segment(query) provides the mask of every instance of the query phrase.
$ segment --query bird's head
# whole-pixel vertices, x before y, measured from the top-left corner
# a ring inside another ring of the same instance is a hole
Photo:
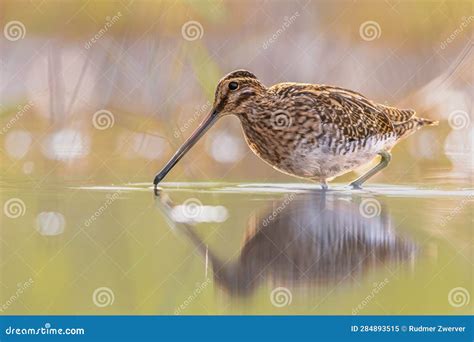
[[[214,102],[210,112],[199,126],[183,144],[160,172],[156,176],[154,181],[155,187],[185,154],[204,134],[220,117],[231,114],[239,116],[248,114],[253,102],[266,91],[265,87],[257,78],[253,73],[245,70],[236,70],[223,77],[219,82],[216,88]]]
[[[261,83],[253,73],[245,70],[236,70],[223,77],[219,82],[216,88],[213,109],[218,117],[232,114],[237,116],[246,114],[253,101],[265,92],[266,90],[265,86]]]

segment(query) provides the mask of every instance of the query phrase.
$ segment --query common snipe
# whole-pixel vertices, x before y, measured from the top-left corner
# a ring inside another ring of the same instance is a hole
[[[280,83],[267,88],[251,72],[244,70],[237,70],[223,77],[217,85],[213,107],[209,114],[154,179],[155,190],[157,185],[184,155],[220,117],[231,114],[236,115],[241,121],[245,138],[252,151],[275,169],[287,174],[320,182],[323,188],[327,188],[326,181],[350,171],[372,160],[377,155],[381,156],[381,162],[350,184],[354,188],[360,188],[364,182],[389,164],[391,157],[390,150],[399,141],[424,126],[437,124],[437,122],[415,116],[415,111],[410,109],[399,109],[375,103],[357,92],[333,86],[295,83]]]

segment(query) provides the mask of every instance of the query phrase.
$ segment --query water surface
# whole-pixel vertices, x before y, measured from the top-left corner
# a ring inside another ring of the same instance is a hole
[[[1,299],[6,313],[13,314],[374,314],[472,314],[471,305],[453,306],[448,297],[450,290],[461,287],[472,293],[472,226],[473,194],[469,189],[422,188],[380,185],[372,185],[361,191],[351,191],[337,184],[328,192],[321,192],[317,186],[300,184],[165,183],[157,198],[148,184],[127,184],[115,186],[75,186],[71,184],[45,185],[38,187],[13,183],[2,187],[2,198],[19,198],[18,212],[11,208],[10,217],[2,216],[1,247]],[[16,297],[19,287],[23,292]]]

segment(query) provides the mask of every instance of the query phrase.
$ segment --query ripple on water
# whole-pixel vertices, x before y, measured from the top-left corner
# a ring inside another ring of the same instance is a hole
[[[163,182],[159,188],[167,192],[189,192],[214,193],[232,193],[249,194],[253,193],[264,194],[269,194],[293,192],[300,193],[316,191],[322,191],[318,184],[298,183],[223,183],[207,182],[203,183],[195,182],[169,183]],[[368,193],[366,194],[405,198],[425,198],[448,197],[474,197],[474,189],[467,188],[453,189],[438,186],[432,187],[427,186],[421,187],[411,186],[380,184],[373,184],[361,190],[352,190],[347,185],[335,184],[330,187],[327,193],[352,195]],[[153,187],[148,183],[133,183],[120,186],[95,186],[73,187],[77,189],[96,191],[134,191],[149,192]]]

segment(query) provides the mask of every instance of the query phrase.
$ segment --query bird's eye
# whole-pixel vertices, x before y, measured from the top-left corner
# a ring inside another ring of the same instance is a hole
[[[233,81],[229,83],[228,86],[230,90],[236,90],[238,87],[238,83]]]

